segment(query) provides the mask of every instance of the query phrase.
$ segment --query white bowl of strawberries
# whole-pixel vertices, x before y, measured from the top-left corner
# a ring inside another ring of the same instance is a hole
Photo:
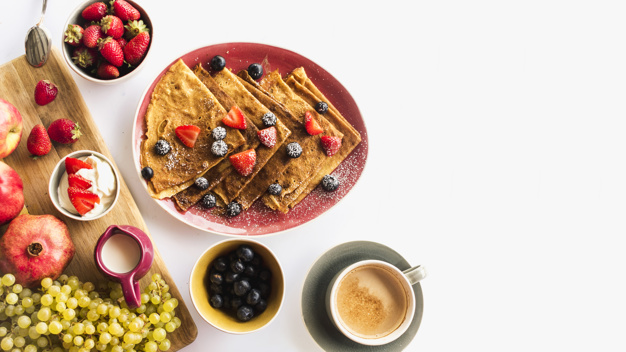
[[[101,0],[88,0],[79,5],[72,13],[65,24],[63,36],[63,56],[68,65],[80,76],[90,81],[105,84],[117,83],[128,79],[142,67],[150,48],[153,36],[153,29],[151,21],[144,9],[135,2],[130,0],[115,0],[110,2]]]

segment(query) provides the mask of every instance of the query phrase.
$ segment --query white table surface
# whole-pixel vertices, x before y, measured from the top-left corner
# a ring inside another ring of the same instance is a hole
[[[149,60],[136,77],[120,85],[100,86],[73,75],[88,106],[145,219],[146,223],[188,306],[199,329],[198,339],[184,351],[320,351],[301,320],[300,299],[304,275],[318,256],[337,244],[354,240],[374,240],[394,248],[410,262],[427,266],[430,275],[423,283],[425,306],[421,328],[406,351],[523,351],[536,350],[623,351],[626,347],[626,296],[624,247],[626,200],[626,103],[625,3],[617,1],[421,1],[386,1],[375,5],[364,2],[232,1],[142,1],[158,31]],[[150,198],[142,188],[131,159],[131,131],[136,107],[143,90],[166,65],[182,54],[205,45],[234,41],[258,42],[287,48],[315,61],[342,82],[356,100],[368,128],[370,150],[367,166],[358,184],[345,199],[319,219],[287,233],[259,239],[277,253],[285,269],[287,284],[285,304],[277,319],[263,331],[243,336],[225,334],[206,324],[195,311],[188,296],[188,276],[197,257],[209,246],[225,238],[199,231],[173,219]],[[0,63],[22,55],[25,32],[39,20],[40,0],[0,1]],[[58,48],[66,17],[79,4],[79,0],[50,0],[45,21]]]

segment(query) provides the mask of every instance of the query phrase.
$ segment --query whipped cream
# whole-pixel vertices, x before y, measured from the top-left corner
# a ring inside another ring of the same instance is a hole
[[[75,173],[90,181],[93,185],[87,191],[97,194],[100,198],[100,203],[96,203],[94,208],[83,216],[84,218],[94,217],[101,214],[108,209],[113,202],[116,194],[117,186],[115,175],[111,166],[105,161],[94,155],[86,157],[80,157],[79,159],[91,165],[93,169],[80,169]],[[67,172],[64,172],[61,178],[58,189],[59,201],[61,206],[68,211],[74,214],[79,215],[72,203],[67,192],[69,185]]]

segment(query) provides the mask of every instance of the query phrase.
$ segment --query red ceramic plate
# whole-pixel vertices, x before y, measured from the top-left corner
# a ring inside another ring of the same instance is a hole
[[[330,193],[323,191],[319,186],[286,215],[267,208],[258,200],[251,208],[232,218],[215,215],[197,205],[183,213],[178,210],[171,199],[155,200],[158,204],[174,217],[191,226],[212,233],[235,236],[244,235],[255,236],[273,234],[295,228],[316,218],[334,206],[352,189],[362,173],[368,155],[368,141],[365,125],[356,103],[348,92],[332,75],[310,60],[294,52],[273,46],[251,43],[226,43],[199,48],[180,57],[190,68],[200,63],[208,70],[208,63],[213,56],[222,55],[226,60],[226,67],[236,72],[247,67],[252,63],[263,63],[265,68],[276,69],[283,75],[298,67],[303,66],[307,74],[314,83],[331,102],[361,134],[362,141],[332,174],[340,178],[341,186],[337,191]],[[140,146],[145,127],[144,118],[154,88],[159,80],[177,59],[161,72],[143,94],[136,112],[133,135],[133,155],[138,175],[145,186],[145,181],[140,176]]]

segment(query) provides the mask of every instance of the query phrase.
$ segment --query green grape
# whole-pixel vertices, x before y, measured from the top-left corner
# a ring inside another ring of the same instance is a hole
[[[68,308],[69,309],[65,309],[62,313],[63,318],[67,320],[72,320],[76,315],[76,313],[74,309]]]
[[[163,312],[160,316],[160,321],[164,323],[171,321],[172,317],[172,315],[171,314],[167,312]]]
[[[65,333],[62,338],[62,340],[64,343],[68,343],[68,344],[73,342],[73,340],[74,336],[70,333]]]
[[[94,325],[90,324],[85,326],[85,333],[89,335],[91,335],[95,333],[96,329]]]
[[[41,321],[47,321],[51,316],[51,312],[50,308],[46,307],[42,307],[37,314],[37,318]]]
[[[142,326],[137,322],[134,319],[129,325],[128,327],[131,332],[136,332],[140,331]]]
[[[97,343],[95,347],[97,349],[95,350],[101,351],[105,351],[107,349],[107,345],[106,344],[98,343]]]
[[[55,300],[58,302],[61,302],[66,303],[69,298],[68,295],[62,292],[61,292],[56,296]]]
[[[123,346],[117,345],[116,345],[111,348],[111,352],[122,352],[124,351],[122,347]]]
[[[41,282],[41,286],[45,289],[47,289],[52,286],[53,282],[54,281],[50,278],[43,278]]]
[[[165,339],[159,343],[159,348],[161,351],[166,351],[170,349],[171,345],[171,343],[169,339]]]
[[[37,347],[35,345],[31,344],[27,345],[26,345],[23,351],[26,352],[37,352]]]
[[[99,293],[95,291],[91,291],[90,293],[89,291],[89,296],[91,299],[95,299],[99,297]]]
[[[6,335],[8,331],[7,327],[3,326],[0,326],[0,337],[2,337],[6,336]]]
[[[110,333],[115,336],[121,336],[124,334],[124,330],[120,324],[118,323],[114,323],[110,325],[108,329],[109,333]]]
[[[101,303],[97,306],[96,311],[96,313],[100,315],[104,315],[108,313],[109,307],[108,308],[107,304]]]
[[[141,303],[143,304],[147,304],[150,300],[150,295],[147,293],[141,293],[140,297],[141,299]]]
[[[23,306],[19,305],[17,306],[15,306],[15,310],[14,311],[15,315],[19,316],[24,314],[25,310]]]
[[[22,348],[26,343],[26,342],[25,338],[21,336],[18,336],[14,338],[13,341],[15,347]]]
[[[112,337],[110,333],[106,332],[104,332],[100,334],[98,342],[105,345],[107,344],[110,342],[111,342]]]
[[[119,307],[115,306],[109,310],[109,317],[112,318],[117,318],[119,317],[121,313],[121,309]]]
[[[88,307],[91,301],[91,299],[87,296],[83,296],[79,298],[78,299],[78,306],[82,308]]]
[[[31,297],[33,293],[31,289],[27,288],[23,288],[21,292],[19,293],[19,297],[22,299],[27,297]]]
[[[59,346],[54,346],[52,350],[52,352],[64,352],[63,348]]]
[[[14,345],[13,338],[9,337],[11,336],[5,336],[0,342],[0,348],[5,351],[8,351],[12,349]],[[4,281],[4,276],[2,280]]]
[[[30,297],[26,297],[22,299],[22,305],[24,308],[28,308],[32,306],[33,306],[33,299]]]
[[[33,293],[31,296],[32,300],[33,298],[33,303],[36,304],[40,303],[40,300],[42,296],[40,293]]]
[[[22,292],[23,288],[21,284],[15,284],[12,289],[12,292],[18,294]]]
[[[62,319],[61,322],[61,324],[63,328],[63,330],[68,330],[71,326],[71,322],[70,320]]]
[[[87,314],[87,318],[88,320],[93,322],[98,320],[100,316],[96,311],[95,309],[90,309]]]
[[[33,340],[35,340],[40,337],[40,334],[36,331],[36,327],[35,326],[31,326],[28,330],[28,336]]]
[[[141,305],[135,310],[139,313],[145,313],[147,309],[147,306],[144,304]]]
[[[18,295],[16,293],[10,292],[12,293],[7,294],[5,298],[6,303],[13,305],[17,303],[19,299]]]
[[[66,284],[61,287],[61,293],[62,293],[68,296],[71,294],[72,290],[72,288],[68,285]]]
[[[45,334],[48,330],[48,324],[47,324],[44,322],[39,322],[35,327],[37,333],[40,334]]]
[[[83,345],[84,341],[84,338],[81,336],[75,336],[73,340],[73,344],[76,346],[80,346]]]
[[[156,328],[153,332],[153,336],[156,341],[162,341],[164,340],[166,336],[166,332],[165,329],[161,328]]]
[[[116,336],[112,336],[111,341],[109,344],[113,346],[116,345],[118,345],[120,343],[119,339],[120,338]]]
[[[29,336],[30,329],[33,327],[25,328],[19,328],[18,326],[17,330],[17,334],[20,336],[25,337]]]
[[[97,326],[96,328],[99,333],[103,333],[107,331],[108,329],[108,324],[105,322],[100,322]]]
[[[73,276],[68,279],[67,284],[73,290],[79,289],[80,283],[77,277]]]
[[[63,302],[58,302],[55,306],[55,310],[60,313],[64,312],[66,309],[66,304]]]
[[[8,273],[4,275],[0,281],[4,286],[12,286],[15,282],[15,276],[11,274]]]
[[[85,329],[85,325],[82,323],[78,323],[74,325],[72,331],[75,335],[80,335],[84,333]]]
[[[84,348],[88,350],[93,348],[95,345],[95,341],[91,338],[89,338],[85,340],[84,344]]]
[[[79,352],[80,350],[81,349],[77,346],[72,345],[69,349],[68,352]]]
[[[94,290],[95,289],[95,285],[93,283],[89,282],[85,282],[82,287],[84,291],[90,292]]]
[[[6,314],[6,316],[11,317],[15,315],[15,306],[11,305],[8,306],[7,305],[4,311],[4,314]]]
[[[150,300],[152,304],[156,305],[160,303],[161,301],[161,297],[158,295],[153,295]]]
[[[52,297],[56,297],[60,292],[60,287],[55,285],[52,286],[51,286],[47,289],[47,293],[51,295]]]
[[[148,286],[148,290],[151,291],[157,290],[158,286],[155,282],[151,282]]]
[[[144,346],[144,351],[147,352],[156,352],[158,347],[157,343],[153,341],[148,341]]]
[[[54,301],[53,297],[49,294],[43,294],[45,295],[41,296],[41,300],[40,300],[42,305],[46,306],[50,306],[53,302]]]
[[[17,321],[17,325],[22,328],[27,328],[29,327],[31,323],[31,319],[27,316],[20,316]]]
[[[50,333],[55,334],[55,335],[60,333],[63,329],[63,325],[58,321],[51,321],[48,327]]]
[[[153,313],[149,315],[149,320],[151,324],[157,324],[160,320],[160,315],[157,313]]]
[[[48,340],[45,336],[40,336],[36,341],[37,346],[43,348],[47,346],[49,341]]]
[[[171,322],[166,323],[165,328],[166,331],[171,333],[171,332],[175,331],[177,327],[176,324],[170,321]]]
[[[160,274],[159,273],[155,273],[151,276],[151,280],[155,282],[159,282],[162,279]]]
[[[78,299],[74,297],[70,297],[66,302],[67,309],[68,308],[74,309],[78,307]]]

